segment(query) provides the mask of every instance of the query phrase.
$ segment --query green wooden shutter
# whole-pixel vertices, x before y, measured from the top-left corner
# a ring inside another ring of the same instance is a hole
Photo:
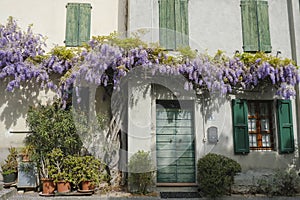
[[[242,0],[241,3],[241,10],[242,24],[243,44],[243,48],[245,52],[256,52],[259,50],[258,41],[258,30],[256,12],[256,1],[254,0]]]
[[[232,100],[232,109],[233,129],[234,145],[234,149],[235,153],[240,154],[249,153],[249,145],[248,124],[248,111],[247,102],[244,100],[243,100],[236,99]]]
[[[176,14],[175,21],[176,40],[175,48],[181,47],[185,47],[189,45],[189,36],[188,17],[188,0],[175,0],[175,16]]]
[[[160,45],[166,48],[167,28],[166,30],[167,24],[166,26],[167,20],[166,12],[167,6],[167,1],[165,0],[159,0],[159,35]]]
[[[87,3],[81,3],[79,8],[79,23],[78,21],[79,27],[79,34],[78,38],[79,40],[79,44],[77,45],[81,45],[84,43],[89,41],[90,39],[90,32],[91,14],[91,5]]]
[[[66,27],[66,32],[65,45],[68,46],[77,46],[78,44],[78,31],[79,27],[78,27],[79,9],[79,4],[75,3],[69,3],[67,4]]]
[[[243,43],[243,47],[244,51],[249,52],[255,52],[260,51],[267,52],[271,52],[271,45],[270,34],[269,23],[268,6],[268,2],[264,0],[241,0],[241,9],[242,25]]]
[[[268,6],[268,2],[266,1],[258,1],[257,4],[257,17],[258,25],[259,33],[258,31],[259,39],[259,50],[263,52],[271,52],[271,45],[270,34],[269,23]]]
[[[294,143],[293,126],[292,109],[290,100],[278,100],[277,102],[277,106],[278,126],[278,131],[279,151],[281,153],[289,153],[294,152]]]
[[[175,7],[174,0],[159,0],[159,16],[160,40],[160,45],[167,49],[175,49]]]

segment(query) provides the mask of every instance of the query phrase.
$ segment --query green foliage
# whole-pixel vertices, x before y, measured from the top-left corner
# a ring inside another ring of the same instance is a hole
[[[70,177],[70,174],[68,174],[68,166],[66,162],[65,163],[65,158],[66,156],[64,155],[62,150],[58,148],[54,148],[51,152],[47,154],[47,158],[49,158],[49,165],[47,166],[49,173],[49,177],[53,179],[55,182],[63,180],[68,181],[69,181]]]
[[[129,171],[129,182],[132,192],[135,192],[145,194],[148,192],[149,187],[151,187],[154,183],[154,168],[150,154],[150,152],[140,151],[139,151],[133,155],[130,159],[128,167]]]
[[[1,171],[2,175],[8,175],[13,173],[17,173],[18,169],[18,164],[17,160],[18,154],[17,149],[14,147],[10,147],[9,149],[8,147],[9,153],[3,164],[1,164]]]
[[[110,178],[105,169],[106,165],[103,163],[98,159],[92,156],[68,156],[65,161],[68,166],[71,179],[70,181],[75,185],[78,187],[79,184],[83,181],[91,181],[95,185],[99,185],[99,183],[105,182],[109,181]]]
[[[196,58],[197,54],[198,53],[194,50],[193,50],[188,46],[186,47],[179,47],[177,50],[179,51],[183,58],[194,59]]]
[[[62,159],[66,155],[70,155],[79,154],[81,150],[82,146],[82,141],[77,133],[75,125],[73,120],[72,109],[70,108],[65,110],[61,109],[59,103],[54,102],[53,104],[44,106],[45,105],[39,105],[35,107],[30,107],[27,116],[27,123],[29,127],[32,132],[27,135],[25,139],[25,144],[33,147],[33,151],[32,160],[36,162],[40,173],[41,177],[46,178],[50,178],[61,179],[61,177],[70,178],[66,171],[62,171],[63,167],[62,161],[58,162],[58,159]]]
[[[258,180],[258,188],[257,186],[258,191],[256,192],[265,194],[269,196],[294,196],[298,193],[300,192],[300,178],[297,173],[294,169],[290,169],[292,170],[276,170],[275,173],[267,177],[262,178]]]
[[[50,55],[38,55],[34,57],[31,57],[27,58],[27,62],[28,61],[36,65],[42,63],[42,62],[50,57]]]
[[[105,169],[106,165],[99,160],[92,156],[64,155],[61,149],[56,148],[46,155],[45,160],[45,166],[48,173],[48,177],[54,180],[55,182],[63,180],[73,183],[77,188],[82,181],[92,181],[94,185],[96,185],[103,182],[107,182],[110,178]]]
[[[234,176],[239,172],[241,172],[241,168],[240,164],[233,160],[227,157],[216,154],[210,153],[198,160],[197,168],[198,172],[198,177],[197,175],[199,186],[202,193],[206,196],[213,197],[218,197],[230,193],[231,187],[234,182]]]
[[[34,152],[35,150],[33,145],[25,145],[20,151],[21,155],[26,155],[31,156]]]
[[[109,122],[109,117],[107,113],[99,113],[96,115],[97,121],[96,119],[97,123],[97,124],[101,130],[105,128]]]
[[[266,62],[270,63],[273,67],[277,67],[284,66],[291,64],[296,66],[296,64],[293,60],[286,58],[282,59],[282,58],[275,56],[270,55],[272,54],[267,54],[263,52],[252,53],[248,53],[244,52],[243,53],[239,53],[234,56],[237,57],[244,63],[250,67],[253,64],[257,62],[263,63],[261,62]]]
[[[29,127],[32,132],[27,135],[25,139],[25,143],[34,147],[36,152],[40,155],[42,154],[44,155],[51,152],[55,148],[60,148],[65,155],[73,154],[77,154],[81,151],[82,143],[76,131],[71,109],[64,110],[60,108],[60,104],[55,102],[54,104],[43,106],[45,105],[39,105],[35,107],[30,107],[28,112],[27,119],[27,123]]]
[[[94,36],[93,39],[101,43],[106,43],[112,45],[119,46],[119,47],[124,49],[127,50],[138,47],[142,47],[146,48],[147,46],[147,44],[141,40],[140,35],[145,33],[144,32],[143,30],[137,32],[132,34],[134,36],[130,37],[126,37],[122,38],[117,32],[114,32],[107,36]]]
[[[53,55],[57,56],[59,59],[64,60],[71,60],[75,55],[79,54],[80,50],[79,48],[68,48],[64,46],[56,46],[51,50],[50,54]]]

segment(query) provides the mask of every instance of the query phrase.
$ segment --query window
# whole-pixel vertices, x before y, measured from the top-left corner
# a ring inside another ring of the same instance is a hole
[[[91,5],[87,3],[68,3],[66,7],[67,7],[66,26],[66,32],[65,45],[70,47],[73,46],[80,46],[85,42],[89,41],[90,39],[90,33],[91,11]]]
[[[279,153],[289,153],[294,151],[294,141],[293,130],[292,115],[291,100],[277,100],[277,103],[274,107],[274,101],[251,101],[236,99],[232,101],[233,122],[233,126],[234,148],[235,153],[249,153],[250,150],[255,151],[268,151],[275,150],[275,130],[277,130],[278,143]],[[277,129],[275,129],[275,112],[277,115]]]
[[[184,47],[189,45],[189,41],[188,34],[189,36],[188,23],[188,0],[159,0],[159,25],[160,31],[159,35],[160,45],[166,48],[166,49],[173,50],[179,47]]]
[[[268,6],[268,2],[264,0],[241,0],[241,10],[242,24],[243,44],[243,48],[245,52],[256,52],[260,51],[265,52],[271,52],[271,47],[270,34],[269,25]]]
[[[272,101],[248,101],[248,123],[249,143],[250,149],[255,150],[272,150],[273,146],[272,117],[271,111]]]

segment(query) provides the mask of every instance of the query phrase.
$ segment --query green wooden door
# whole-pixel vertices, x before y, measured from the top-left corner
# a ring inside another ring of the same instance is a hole
[[[174,105],[174,101],[157,101],[156,118],[156,146],[157,152],[156,156],[157,160],[157,183],[195,183],[195,145],[194,143],[193,108],[180,108]],[[163,104],[165,106],[159,106]]]

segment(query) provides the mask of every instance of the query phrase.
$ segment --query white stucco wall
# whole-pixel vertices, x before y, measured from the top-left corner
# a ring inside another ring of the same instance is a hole
[[[119,24],[119,20],[125,23],[125,21],[120,20],[124,18],[125,12],[123,8],[125,0],[71,0],[45,0],[41,1],[37,0],[26,0],[22,1],[16,0],[0,0],[0,23],[5,24],[9,16],[13,17],[17,20],[18,24],[21,28],[26,29],[29,24],[33,24],[33,29],[35,33],[40,33],[48,38],[47,44],[50,50],[55,45],[64,45],[66,20],[66,7],[67,3],[90,3],[92,7],[91,16],[91,36],[100,35],[106,35],[114,31],[125,31],[120,29],[125,29],[124,25]],[[119,7],[119,1],[123,4]]]
[[[243,48],[240,0],[189,0],[189,29],[190,45],[193,49],[197,49],[201,52],[207,52],[211,55],[215,53],[218,49],[223,50],[229,56],[233,55],[236,50],[243,52]],[[278,151],[266,152],[252,152],[247,155],[235,155],[233,151],[231,102],[230,97],[221,104],[215,101],[213,104],[220,105],[219,108],[210,113],[203,114],[203,107],[200,103],[195,106],[195,126],[197,159],[209,152],[221,153],[231,157],[240,162],[244,170],[284,167],[291,165],[298,153],[281,155]],[[292,50],[287,1],[277,0],[268,0],[269,12],[270,33],[272,49],[271,55],[276,55],[278,50],[281,52],[280,57],[292,58]],[[150,32],[142,39],[152,42],[158,42],[159,38],[159,5],[157,0],[146,0],[142,1],[136,0],[129,0],[128,27],[129,31],[135,31],[144,28]],[[296,56],[299,64],[300,54],[300,10],[299,1],[292,1],[295,33]],[[207,142],[207,129],[211,126],[217,126],[219,133],[219,142],[216,144],[211,144]],[[261,99],[270,100],[275,98],[273,91],[270,90],[268,94],[266,90],[262,96],[261,92],[255,93],[251,93],[250,99]],[[293,100],[293,118],[295,143],[297,147],[297,138],[299,134],[297,130],[297,117],[296,100]],[[134,144],[129,139],[128,144],[129,146]],[[208,108],[204,106],[204,113]],[[135,113],[130,110],[132,116]],[[152,115],[152,122],[155,118]],[[209,118],[206,114],[210,114]]]
[[[151,151],[153,142],[153,135],[155,138],[155,132],[153,133],[151,129],[151,123],[152,125],[151,116],[151,90],[147,90],[147,85],[136,87],[136,83],[130,82],[128,87],[129,89],[128,111],[128,156],[129,158],[135,153],[140,150]]]
[[[300,28],[300,2],[298,1],[290,1],[292,2],[293,12],[294,27],[296,39],[295,37],[296,49],[297,64],[299,65],[300,59]]]
[[[190,45],[193,49],[197,49],[201,52],[207,52],[210,54],[214,54],[219,49],[224,51],[229,55],[233,55],[236,50],[243,51],[241,16],[240,0],[226,0],[222,1],[218,0],[189,0],[189,29]],[[158,42],[159,31],[159,13],[158,9],[159,5],[157,0],[129,0],[129,4],[128,27],[129,31],[135,31],[142,28],[146,28],[151,34],[146,35],[144,38],[152,42]],[[289,33],[287,7],[286,1],[278,0],[268,0],[269,10],[269,18],[272,50],[272,54],[276,55],[277,51],[282,51],[280,56],[287,57],[291,57],[290,37]],[[299,11],[297,7],[295,17],[299,17]],[[293,3],[296,8],[298,3]],[[298,31],[299,33],[300,28],[297,24]]]
[[[268,88],[264,91],[256,91],[245,94],[231,95],[213,98],[212,100],[195,98],[195,96],[185,95],[178,96],[178,100],[194,100],[194,123],[195,149],[196,161],[209,153],[215,153],[227,156],[237,161],[241,164],[244,178],[250,178],[251,185],[253,171],[262,174],[270,170],[279,168],[283,169],[296,164],[297,152],[289,154],[279,154],[278,145],[278,133],[276,119],[275,100],[276,102],[275,89]],[[274,109],[272,113],[275,123],[273,127],[275,142],[274,150],[265,152],[260,151],[250,151],[250,153],[242,155],[234,153],[232,115],[232,111],[231,100],[236,98],[255,100],[274,100]],[[174,98],[171,92],[161,88],[151,88],[154,92],[150,93],[148,86],[136,88],[131,83],[128,96],[136,100],[128,108],[128,153],[129,159],[137,150],[151,151],[153,161],[156,165],[156,99],[170,100]],[[218,143],[209,143],[207,132],[208,128],[213,126],[218,128]],[[298,137],[297,134],[297,124],[295,100],[292,100],[294,137],[295,145],[297,146]],[[175,87],[176,89],[181,90]]]
[[[35,0],[26,0],[22,1],[16,0],[0,0],[0,24],[6,24],[9,16],[12,16],[17,22],[21,29],[26,30],[29,24],[33,24],[33,32],[47,37],[46,43],[47,43],[46,52],[56,45],[64,46],[66,21],[66,7],[67,3],[90,3],[92,7],[91,14],[91,36],[100,35],[106,35],[114,31],[124,31],[126,27],[126,0],[45,0],[41,1]],[[39,87],[34,88],[34,82],[29,90],[16,90],[12,93],[4,91],[8,82],[2,82],[1,86],[0,111],[0,162],[4,159],[7,153],[7,147],[13,146],[18,147],[22,146],[24,138],[28,129],[26,126],[26,114],[29,107],[35,105],[39,102],[45,102],[50,101],[54,94],[50,92],[40,91]]]

